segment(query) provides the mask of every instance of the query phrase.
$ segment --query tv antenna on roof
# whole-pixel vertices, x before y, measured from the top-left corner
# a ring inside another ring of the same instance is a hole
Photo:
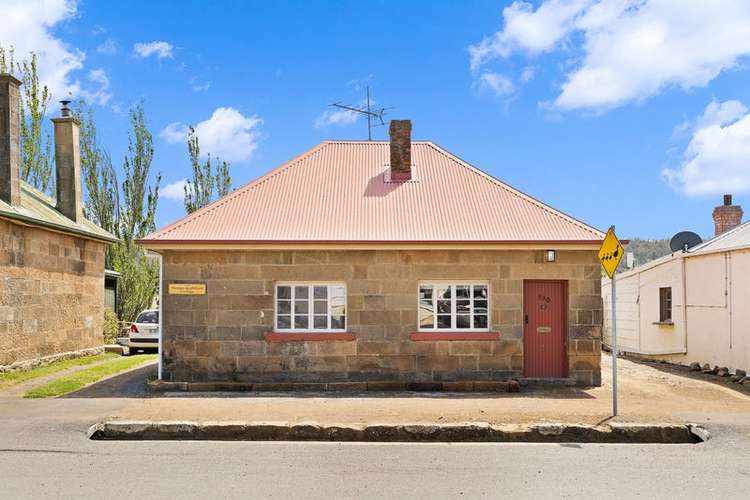
[[[339,103],[333,103],[332,106],[348,111],[365,115],[367,117],[368,135],[368,141],[372,141],[372,126],[381,126],[385,124],[384,120],[385,110],[390,108],[382,108],[374,110],[371,108],[370,91],[369,85],[366,90],[366,106],[365,108],[346,105]],[[376,123],[372,124],[374,120]]]

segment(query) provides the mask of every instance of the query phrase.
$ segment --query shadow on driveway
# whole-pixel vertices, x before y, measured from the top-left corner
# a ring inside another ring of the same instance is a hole
[[[65,396],[62,398],[139,398],[152,397],[154,394],[148,391],[145,384],[147,377],[156,375],[158,363],[154,362],[147,365],[112,377],[101,381]]]

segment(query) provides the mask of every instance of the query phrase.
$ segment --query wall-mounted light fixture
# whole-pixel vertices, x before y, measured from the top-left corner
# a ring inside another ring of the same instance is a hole
[[[546,253],[546,261],[549,262],[555,262],[556,260],[556,251],[554,250],[547,250]]]

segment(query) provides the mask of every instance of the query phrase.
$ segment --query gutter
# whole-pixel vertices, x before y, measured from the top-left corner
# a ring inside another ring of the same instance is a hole
[[[0,210],[0,218],[6,218],[12,221],[20,221],[25,223],[30,226],[41,227],[65,234],[83,237],[88,239],[105,243],[116,243],[120,240],[113,237],[111,238],[100,235],[68,226],[61,225],[20,214],[15,212],[11,212]]]
[[[408,240],[404,241],[394,240],[166,240],[155,240],[146,238],[134,241],[137,244],[148,249],[158,250],[200,248],[223,249],[270,248],[289,249],[293,247],[312,249],[347,246],[361,248],[376,247],[412,249],[424,248],[429,249],[454,249],[458,247],[466,247],[478,249],[489,248],[497,248],[545,250],[558,248],[562,250],[597,250],[601,244],[601,240],[518,240],[514,241],[504,240],[497,241],[453,240],[438,241],[434,240]]]

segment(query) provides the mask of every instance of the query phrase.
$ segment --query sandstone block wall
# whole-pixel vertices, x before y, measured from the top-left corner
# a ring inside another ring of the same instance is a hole
[[[100,347],[103,343],[103,296],[104,244],[37,228],[18,225],[0,219],[0,366],[53,355],[59,353]]]
[[[594,251],[558,251],[557,263],[544,263],[542,251],[410,251],[352,250],[348,251],[166,251],[163,256],[164,289],[171,283],[206,283],[207,295],[197,296],[163,294],[163,376],[166,381],[310,382],[502,380],[523,375],[523,279],[567,279],[569,292],[568,331],[569,375],[585,385],[600,385],[602,302],[600,294],[600,268]],[[501,332],[499,341],[411,341],[409,335],[417,330],[417,286],[421,280],[486,280],[490,286],[491,330]],[[274,286],[279,281],[341,281],[347,283],[347,330],[355,334],[356,341],[267,342],[263,335],[273,329],[274,309]]]

